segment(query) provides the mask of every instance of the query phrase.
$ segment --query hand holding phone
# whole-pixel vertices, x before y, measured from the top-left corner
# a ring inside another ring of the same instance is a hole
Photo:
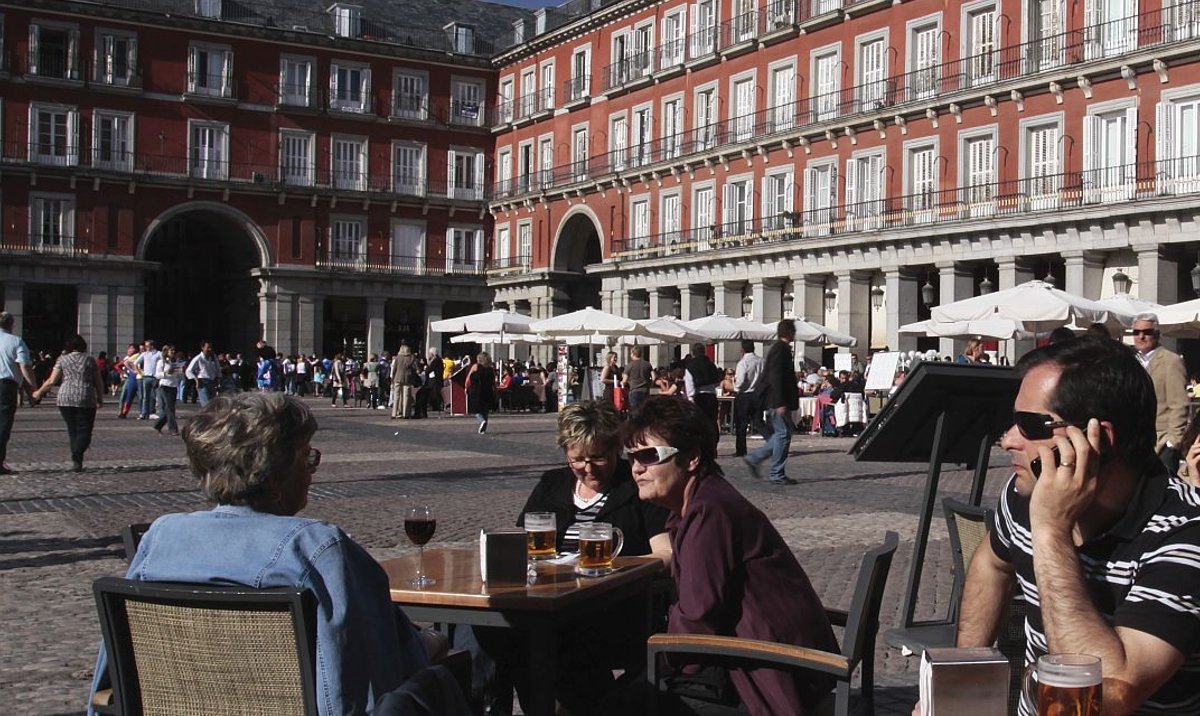
[[[1040,457],[1036,457],[1030,463],[1030,468],[1031,474],[1034,480],[1038,479],[1042,471],[1042,461]],[[1058,447],[1055,446],[1050,449],[1053,455],[1053,469],[1057,469],[1060,459],[1060,452]]]

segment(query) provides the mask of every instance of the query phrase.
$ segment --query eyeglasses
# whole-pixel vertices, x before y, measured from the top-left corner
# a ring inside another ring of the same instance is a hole
[[[1059,420],[1047,414],[1019,411],[1015,411],[1013,415],[1013,423],[1024,438],[1031,440],[1043,440],[1051,438],[1055,429],[1072,425],[1069,421]]]
[[[646,466],[651,466],[660,464],[666,461],[680,452],[678,448],[671,446],[656,445],[628,452],[629,458],[641,465]]]
[[[306,456],[306,462],[309,469],[314,470],[320,465],[322,453],[319,449],[314,448],[310,448]]]
[[[605,467],[609,464],[611,459],[606,456],[580,458],[578,459],[568,458],[568,463],[571,468],[577,470],[584,470],[589,464],[594,468],[601,468]]]
[[[1159,335],[1159,331],[1156,329],[1132,329],[1131,332],[1133,336],[1149,336],[1153,337]]]

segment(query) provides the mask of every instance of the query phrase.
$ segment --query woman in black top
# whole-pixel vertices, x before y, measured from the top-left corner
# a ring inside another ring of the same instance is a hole
[[[476,361],[469,370],[466,380],[466,386],[470,400],[474,406],[479,424],[478,432],[482,434],[487,432],[489,414],[495,402],[495,393],[496,375],[489,353],[482,352],[477,355]]]

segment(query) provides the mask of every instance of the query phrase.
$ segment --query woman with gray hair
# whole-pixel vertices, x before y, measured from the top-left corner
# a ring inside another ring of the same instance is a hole
[[[390,601],[388,579],[380,565],[336,525],[295,516],[307,503],[309,488],[322,454],[310,445],[318,424],[307,407],[297,398],[279,393],[245,393],[210,401],[182,430],[189,464],[203,494],[217,506],[207,511],[164,515],[156,520],[144,536],[126,574],[128,579],[204,584],[239,584],[255,588],[294,587],[309,589],[317,600],[317,700],[321,716],[369,713],[380,699],[430,662],[415,627]],[[107,672],[103,647],[95,672],[94,692]]]

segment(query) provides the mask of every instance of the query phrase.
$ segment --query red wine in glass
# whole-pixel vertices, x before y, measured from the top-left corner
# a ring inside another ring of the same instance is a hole
[[[419,548],[419,557],[417,574],[409,583],[415,586],[421,588],[435,584],[436,580],[425,575],[423,562],[424,548],[434,535],[436,528],[436,518],[431,507],[424,505],[406,508],[404,523],[405,532],[409,540]]]

